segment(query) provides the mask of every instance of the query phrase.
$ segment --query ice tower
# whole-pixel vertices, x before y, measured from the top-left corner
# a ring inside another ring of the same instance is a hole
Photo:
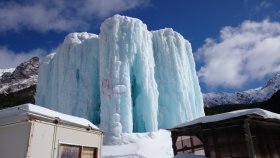
[[[154,131],[160,128],[169,128],[175,125],[204,115],[202,95],[200,89],[195,69],[195,66],[190,43],[179,34],[171,29],[165,29],[151,32],[147,30],[147,26],[138,19],[116,15],[102,23],[100,36],[87,33],[73,33],[68,35],[63,43],[57,50],[55,54],[51,54],[40,66],[36,100],[37,104],[62,112],[87,118],[96,124],[99,124],[102,129],[117,136],[122,132],[137,132]]]
[[[155,76],[158,87],[159,95],[158,103],[159,111],[158,118],[159,124],[159,128],[169,128],[175,125],[179,122],[183,122],[187,120],[191,120],[200,116],[204,115],[203,108],[203,100],[197,78],[195,69],[195,65],[192,52],[190,43],[186,40],[178,33],[170,29],[164,29],[152,32],[153,38],[153,45],[155,64]]]
[[[147,30],[147,26],[137,19],[127,18],[129,17],[114,16],[114,17],[106,20],[101,26],[100,41],[100,63],[101,105],[101,127],[104,129],[108,129],[110,125],[111,119],[110,117],[102,117],[106,115],[115,113],[120,115],[120,123],[122,124],[123,132],[129,132],[136,131],[140,132],[157,130],[158,126],[157,116],[158,110],[158,94],[157,85],[154,76],[154,69],[155,65],[154,60],[153,53],[152,34]]]

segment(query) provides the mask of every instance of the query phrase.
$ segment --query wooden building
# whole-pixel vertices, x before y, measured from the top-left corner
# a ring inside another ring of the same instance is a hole
[[[202,117],[192,121],[177,126],[171,130],[173,149],[175,155],[179,153],[189,153],[197,155],[202,155],[213,158],[280,158],[280,115],[260,109],[251,109],[249,110],[242,110],[221,114]]]

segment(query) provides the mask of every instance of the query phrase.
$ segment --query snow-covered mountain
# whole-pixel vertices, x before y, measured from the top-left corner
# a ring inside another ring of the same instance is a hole
[[[38,57],[34,57],[29,60],[25,62],[22,63],[14,69],[15,70],[11,72],[11,71],[3,73],[0,80],[0,94],[5,94],[18,91],[26,88],[36,84],[37,82],[38,73],[39,63],[39,59]]]
[[[22,63],[14,69],[10,69],[2,71],[0,71],[4,73],[0,76],[0,107],[14,106],[17,105],[30,102],[34,104],[34,98],[35,94],[38,75],[39,63],[39,59],[38,57],[34,57],[29,60],[25,62]]]
[[[280,90],[280,73],[276,73],[264,86],[254,89],[251,89],[246,91],[233,93],[208,93],[203,95],[204,103],[205,107],[210,107],[222,105],[226,105],[243,104],[249,104],[262,102],[267,100],[272,97],[273,94]]]

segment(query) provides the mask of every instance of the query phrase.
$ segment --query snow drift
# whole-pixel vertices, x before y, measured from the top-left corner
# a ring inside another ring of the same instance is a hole
[[[86,118],[90,120],[95,124],[100,124],[100,128],[117,136],[124,132],[130,133],[135,132],[155,131],[159,128],[169,128],[175,125],[204,115],[202,96],[195,69],[194,61],[190,43],[179,34],[171,29],[165,29],[151,32],[147,30],[147,26],[143,22],[138,19],[116,15],[102,23],[100,36],[88,33],[73,33],[68,35],[65,39],[63,44],[40,65],[39,78],[37,90],[36,103],[43,106],[62,112]]]

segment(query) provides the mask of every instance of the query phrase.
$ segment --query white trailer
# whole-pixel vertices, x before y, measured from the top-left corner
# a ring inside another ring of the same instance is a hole
[[[29,104],[25,104],[19,106],[1,110],[0,113],[0,157],[3,158],[101,158],[101,148],[103,140],[103,132],[90,122],[88,120],[60,113],[35,105]]]

